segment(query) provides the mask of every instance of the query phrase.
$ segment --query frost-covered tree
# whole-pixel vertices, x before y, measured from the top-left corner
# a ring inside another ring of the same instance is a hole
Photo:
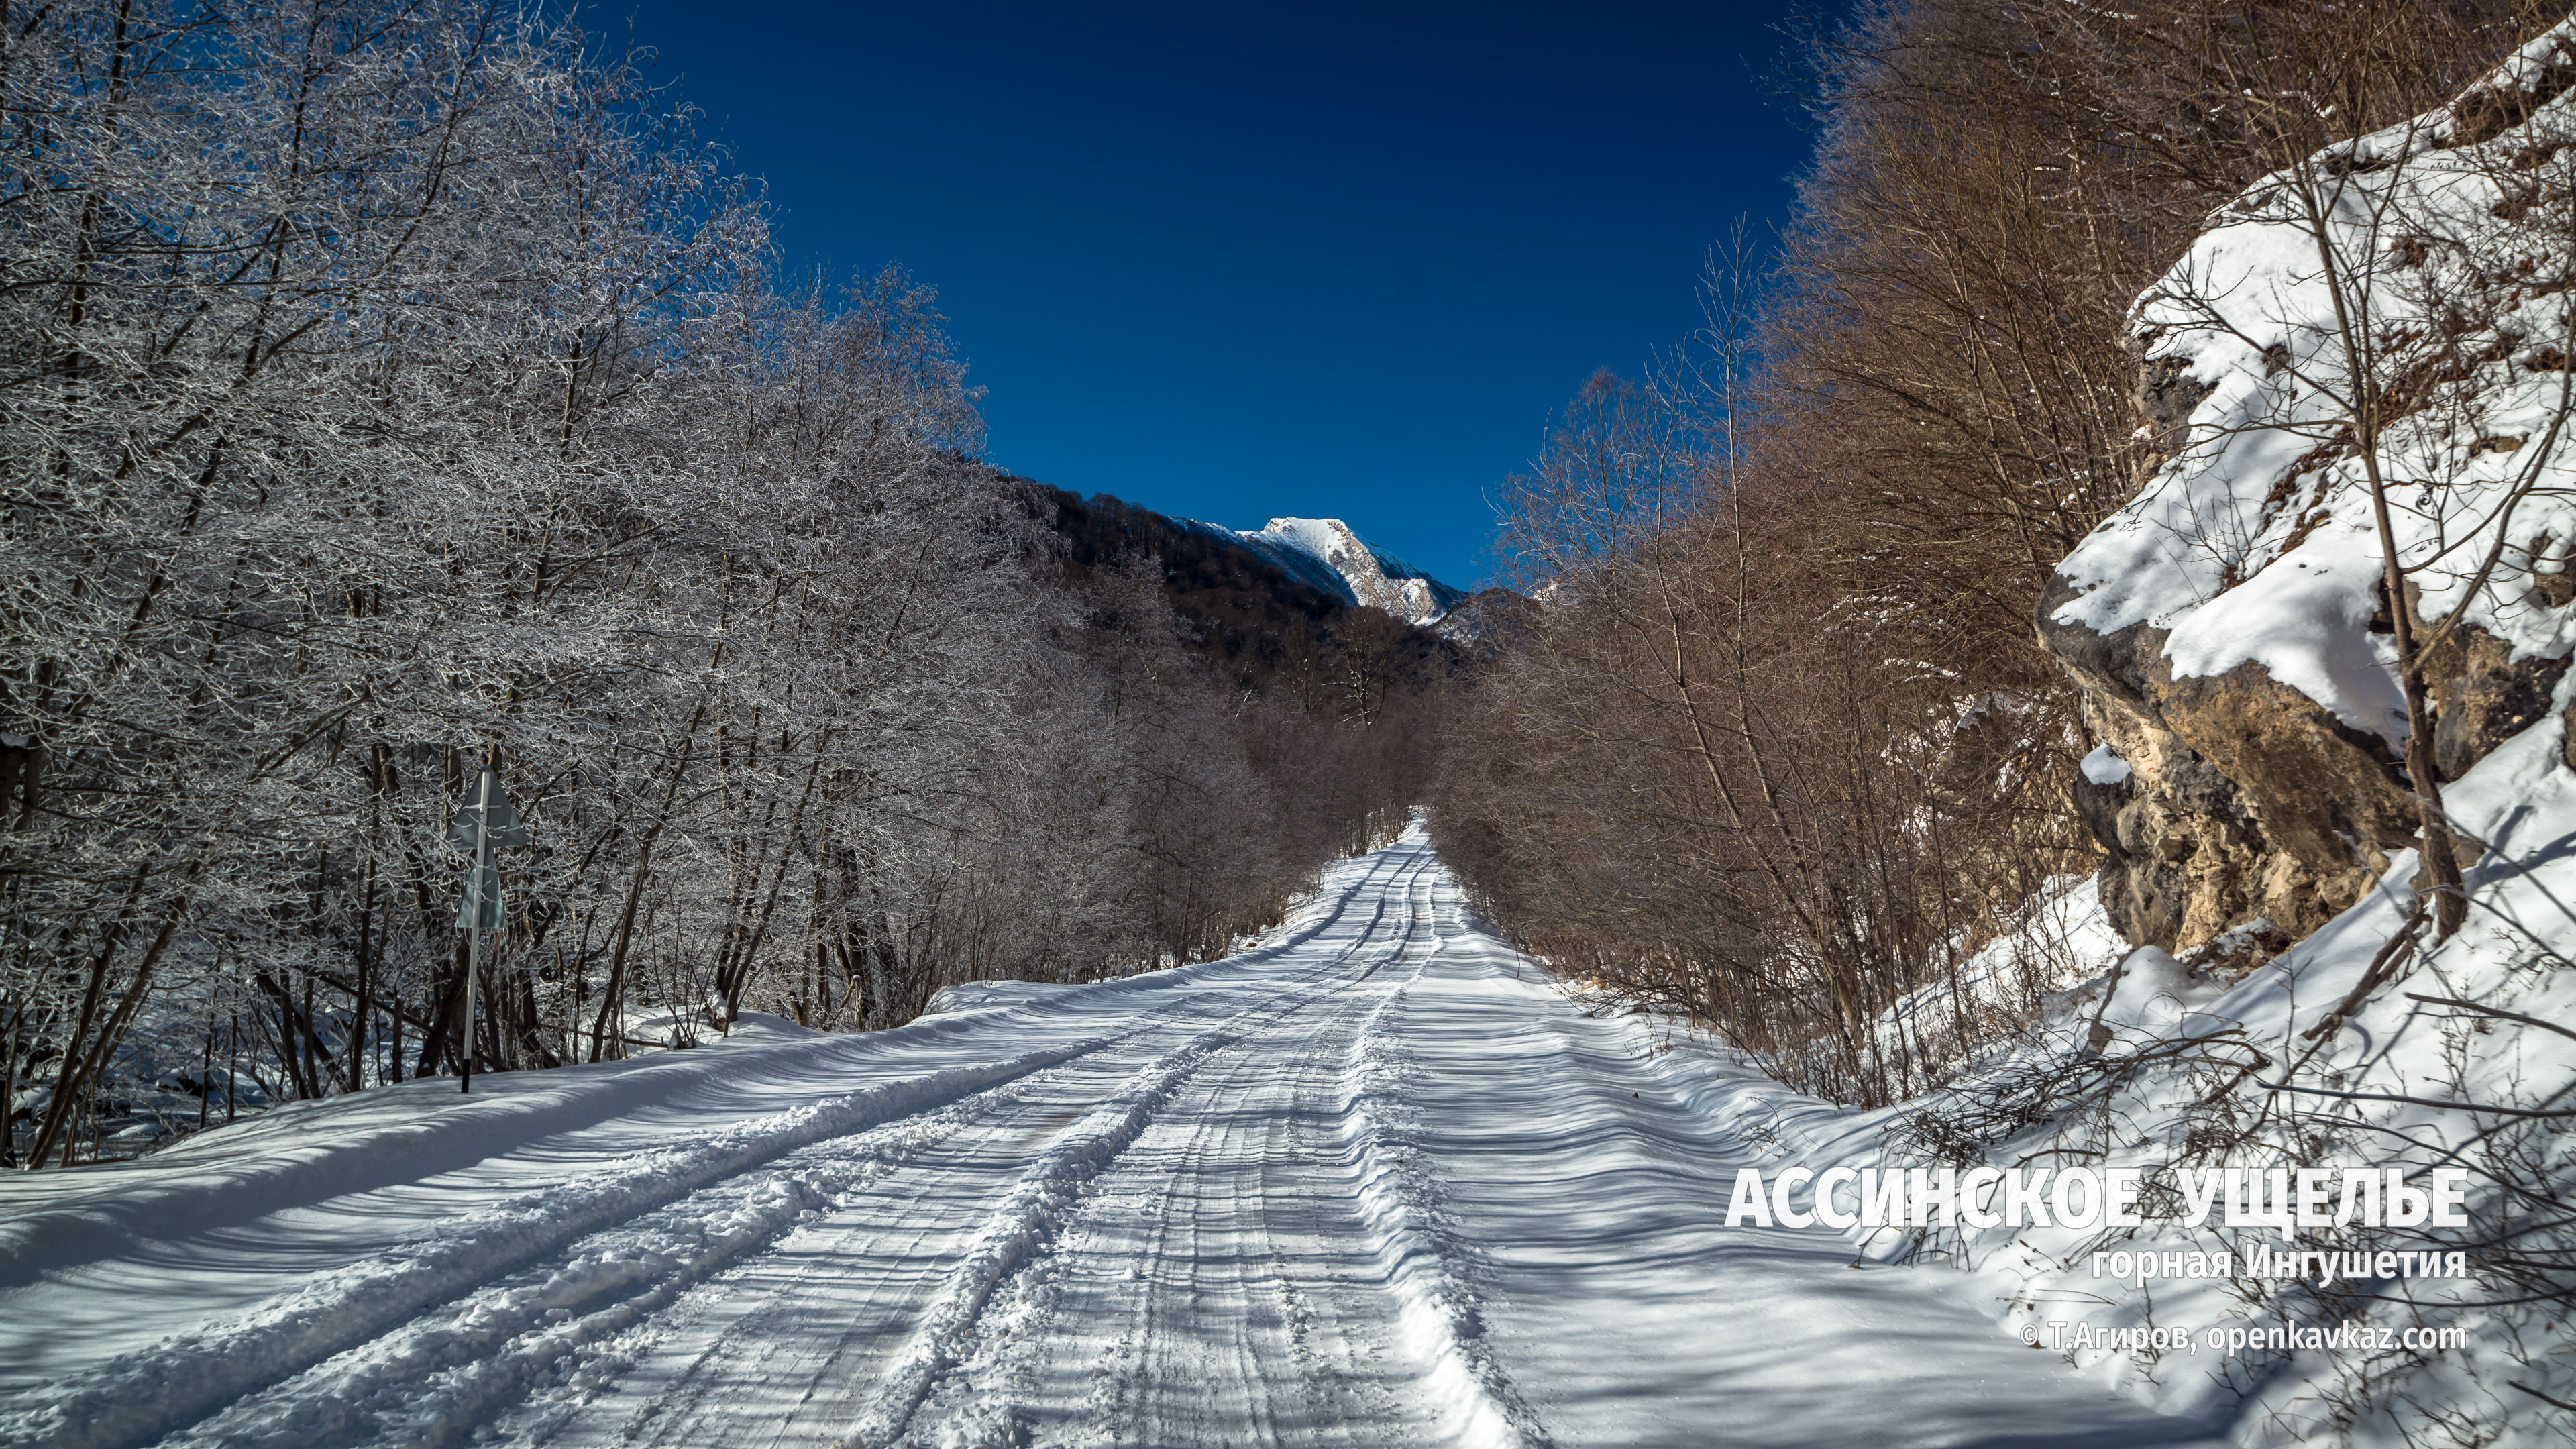
[[[1144,675],[1101,646],[1095,607],[1039,581],[1048,545],[1006,478],[980,463],[977,403],[928,290],[892,269],[843,288],[779,283],[760,197],[690,132],[690,115],[564,15],[457,0],[317,0],[214,10],[173,0],[79,0],[7,16],[0,54],[0,1032],[13,1159],[64,1163],[260,1105],[460,1068],[524,1068],[692,1042],[756,1008],[835,1028],[900,1024],[947,982],[1005,974],[1077,980],[1206,953],[1261,922],[1349,831],[1303,824],[1325,805],[1283,794],[1241,710],[1167,646]],[[510,924],[492,940],[469,1022],[448,821],[494,747],[532,843],[503,859]],[[1168,611],[1120,627],[1168,637]]]

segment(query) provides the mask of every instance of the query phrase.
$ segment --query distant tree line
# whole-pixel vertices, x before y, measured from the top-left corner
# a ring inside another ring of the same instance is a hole
[[[78,0],[8,10],[0,35],[0,1062],[12,1163],[75,1163],[266,1105],[460,1069],[535,1068],[693,1042],[755,1008],[828,1029],[906,1022],[946,983],[991,976],[1071,982],[1206,956],[1273,919],[1321,861],[1398,829],[1416,777],[1386,703],[1435,697],[1438,683],[1381,620],[1317,619],[1311,666],[1205,642],[1224,622],[1157,578],[1153,540],[1081,561],[1020,484],[980,464],[977,405],[928,290],[891,268],[839,290],[780,278],[762,198],[692,132],[692,116],[570,19],[476,0],[321,0],[222,8],[167,0]],[[449,821],[492,748],[533,844],[502,856],[510,923],[489,952],[469,1023]]]
[[[1413,803],[1426,798],[1435,771],[1439,723],[1456,707],[1474,672],[1467,652],[1442,635],[1368,606],[1355,607],[1285,574],[1250,550],[1105,494],[1083,498],[1022,480],[1022,505],[1060,541],[1041,569],[1060,589],[1094,595],[1107,581],[1140,571],[1158,581],[1179,644],[1254,723],[1257,753],[1309,800],[1281,820],[1309,820],[1341,832],[1338,849],[1354,853],[1403,829]]]
[[[1883,1103],[1939,1081],[1976,1039],[2036,1005],[2047,962],[2006,981],[1961,982],[1961,963],[2098,856],[2069,791],[2083,743],[2073,688],[2035,643],[2030,619],[2053,566],[2140,483],[2139,367],[2123,342],[2126,311],[2239,189],[2327,144],[2433,108],[2565,12],[2522,0],[2155,0],[2107,9],[2047,0],[1874,0],[1803,45],[1817,152],[1777,246],[1740,232],[1715,251],[1703,288],[1706,328],[1638,379],[1599,375],[1578,395],[1508,504],[1504,546],[1520,587],[1545,604],[1459,724],[1435,819],[1442,850],[1502,923],[1571,974],[1693,1017],[1800,1088],[1850,1102]]]

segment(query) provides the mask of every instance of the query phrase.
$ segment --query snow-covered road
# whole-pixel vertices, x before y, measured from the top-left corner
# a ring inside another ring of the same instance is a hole
[[[1586,1017],[1473,923],[1420,835],[1332,870],[1318,895],[1262,948],[1224,961],[1089,987],[974,987],[910,1028],[855,1038],[758,1025],[723,1046],[626,1063],[487,1079],[468,1100],[437,1080],[277,1112],[138,1163],[0,1181],[0,1441],[12,1445],[665,1444],[679,1446],[968,1444],[2192,1444],[2200,1431],[2114,1396],[2013,1340],[1937,1271],[1853,1270],[1834,1235],[1723,1227],[1728,1184],[1752,1151],[1706,1103],[1707,1057],[1656,1053],[1636,1020]]]

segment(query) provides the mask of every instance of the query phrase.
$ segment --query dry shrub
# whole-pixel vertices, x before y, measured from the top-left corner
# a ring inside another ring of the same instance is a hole
[[[2147,445],[2138,366],[2124,344],[2128,307],[2198,233],[2210,207],[2329,136],[2400,119],[2439,103],[2551,16],[2523,0],[2367,0],[2339,7],[2170,0],[2109,11],[2042,0],[1918,0],[1875,4],[1809,46],[1819,152],[1773,266],[1759,276],[1741,239],[1714,271],[1702,350],[1640,384],[1603,376],[1588,385],[1507,507],[1505,551],[1543,607],[1523,647],[1484,683],[1486,705],[1458,728],[1437,824],[1444,849],[1499,921],[1562,968],[1694,1019],[1804,1090],[1868,1103],[1919,1090],[2028,1012],[1979,1009],[1959,983],[1962,965],[2054,880],[2094,858],[2067,789],[2085,741],[2071,685],[2035,643],[2029,620],[2052,567],[2134,490]],[[1954,998],[1935,1040],[1890,1005],[1929,989]]]
[[[1544,602],[1529,640],[1485,686],[1485,705],[1464,723],[1438,821],[1444,848],[1504,921],[1559,967],[1698,1020],[1802,1090],[1870,1103],[1922,1089],[1954,1051],[1877,1021],[1908,994],[1940,981],[2026,897],[2085,858],[2054,806],[2063,749],[2031,748],[2030,698],[1996,690],[1965,698],[1953,671],[1895,654],[1874,600],[1852,593],[1802,479],[1772,479],[1749,460],[1732,488],[1704,496],[1705,454],[1685,396],[1604,376],[1589,386],[1517,499],[1513,538]]]

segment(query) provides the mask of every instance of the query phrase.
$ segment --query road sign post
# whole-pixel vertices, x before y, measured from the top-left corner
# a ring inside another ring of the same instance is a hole
[[[450,844],[470,849],[473,857],[463,889],[456,925],[467,932],[469,948],[461,1026],[463,1040],[460,1094],[469,1094],[478,1043],[476,1028],[477,993],[483,932],[503,930],[506,923],[494,850],[527,846],[529,837],[499,783],[500,747],[493,745],[480,772],[473,799],[453,816],[446,837]]]

